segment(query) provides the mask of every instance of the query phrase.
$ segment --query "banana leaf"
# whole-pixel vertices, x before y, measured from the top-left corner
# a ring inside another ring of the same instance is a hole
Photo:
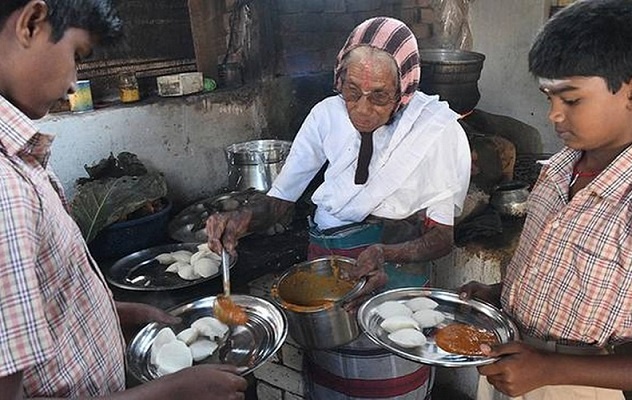
[[[91,242],[101,230],[138,209],[148,202],[154,201],[166,196],[167,192],[166,180],[161,173],[148,173],[140,176],[125,176],[117,178],[109,178],[86,182],[79,186],[71,204],[71,214],[78,225],[86,242]]]

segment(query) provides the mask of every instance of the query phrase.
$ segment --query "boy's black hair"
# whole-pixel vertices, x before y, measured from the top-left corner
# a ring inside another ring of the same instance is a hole
[[[106,46],[116,43],[122,36],[122,23],[113,6],[111,0],[44,0],[48,6],[48,18],[52,27],[52,41],[56,42],[61,39],[68,28],[78,28],[86,30],[97,37],[100,45]],[[12,13],[28,4],[30,0],[0,0],[0,30],[7,19]]]
[[[561,10],[550,19],[539,32],[529,52],[529,71],[538,77],[556,79],[578,76],[601,76],[607,83],[609,89],[615,94],[623,83],[629,82],[632,77],[632,0],[580,0]]]

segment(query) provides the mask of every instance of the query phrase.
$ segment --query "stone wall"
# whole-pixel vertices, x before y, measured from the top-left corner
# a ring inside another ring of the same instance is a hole
[[[243,0],[224,0],[221,5],[205,11],[210,14],[219,13],[223,15],[206,16],[204,20],[223,21],[221,29],[205,29],[196,33],[195,22],[201,18],[192,14],[194,40],[197,44],[196,50],[220,45],[221,49],[215,49],[215,53],[222,55],[229,54],[227,61],[241,64],[245,81],[262,76],[300,76],[321,73],[332,69],[338,52],[351,30],[365,19],[377,16],[391,16],[404,21],[413,31],[422,47],[434,47],[433,34],[441,23],[432,6],[432,0],[265,0],[256,2]]]
[[[366,19],[377,16],[391,16],[402,20],[412,29],[420,43],[428,43],[432,37],[435,15],[431,5],[431,0],[313,0],[308,1],[298,0],[278,0],[276,4],[277,34],[279,38],[279,62],[276,72],[286,75],[302,75],[332,70],[338,52],[353,28]]]

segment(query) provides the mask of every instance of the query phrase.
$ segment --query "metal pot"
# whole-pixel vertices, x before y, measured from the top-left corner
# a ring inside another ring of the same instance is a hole
[[[484,54],[462,50],[437,49],[425,49],[420,51],[422,71],[419,89],[427,94],[438,94],[442,100],[447,101],[452,109],[460,114],[464,114],[474,109],[480,98],[480,93],[477,85],[485,58]]]
[[[356,311],[347,311],[341,306],[346,302],[356,296],[366,283],[366,279],[361,279],[355,282],[346,281],[340,278],[340,272],[346,268],[354,266],[356,261],[350,258],[337,256],[329,256],[296,264],[276,280],[272,288],[272,300],[284,310],[288,318],[288,330],[293,339],[304,348],[313,349],[328,349],[337,347],[353,341],[360,333],[356,318]]]
[[[279,140],[256,140],[247,142],[232,144],[225,149],[228,166],[228,185],[230,190],[241,191],[249,188],[253,188],[260,191],[265,191],[269,190],[273,181],[279,174],[291,147],[291,142]]]
[[[528,194],[529,196],[528,184],[520,181],[512,181],[498,184],[491,196],[490,203],[501,215],[511,217],[524,217],[526,214],[527,202]]]

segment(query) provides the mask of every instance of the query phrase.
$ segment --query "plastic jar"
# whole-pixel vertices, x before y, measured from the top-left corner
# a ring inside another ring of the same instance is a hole
[[[119,93],[121,102],[126,103],[135,102],[140,100],[140,96],[138,82],[136,77],[134,73],[130,72],[126,72],[119,75]]]

